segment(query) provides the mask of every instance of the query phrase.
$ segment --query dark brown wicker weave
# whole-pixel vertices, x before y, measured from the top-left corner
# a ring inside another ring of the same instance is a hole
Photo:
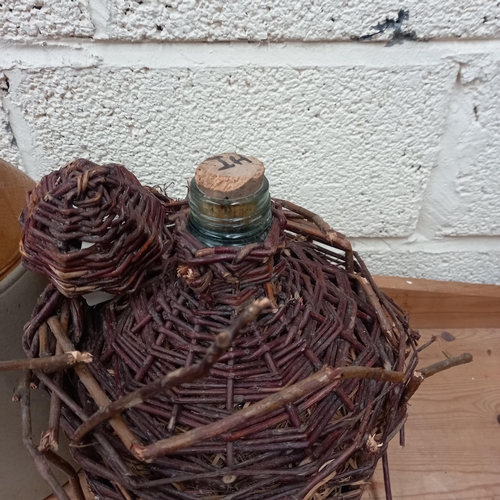
[[[195,499],[260,500],[299,499],[360,499],[380,457],[385,456],[389,440],[401,430],[406,418],[407,400],[426,375],[415,371],[418,360],[417,346],[418,333],[409,327],[406,313],[377,288],[364,264],[343,236],[331,230],[319,217],[286,201],[273,201],[274,222],[265,242],[241,247],[206,248],[186,230],[187,202],[162,202],[171,251],[163,261],[161,271],[142,269],[134,276],[144,275],[140,288],[91,309],[78,298],[67,298],[49,284],[25,329],[24,344],[30,358],[51,355],[76,348],[93,353],[93,363],[50,376],[35,369],[34,376],[51,392],[51,420],[38,452],[32,444],[25,421],[25,443],[39,462],[46,459],[70,470],[55,457],[60,427],[77,446],[71,447],[73,458],[86,470],[90,486],[101,499]],[[67,498],[46,470],[38,466],[62,500]],[[55,248],[56,238],[51,235],[45,247],[35,247],[38,253]],[[84,170],[59,186],[78,185]],[[135,206],[154,205],[147,190],[137,191],[148,200]],[[21,392],[26,416],[29,408],[26,385]],[[34,226],[25,224],[25,252],[31,251],[26,242]],[[128,277],[112,288],[116,293],[132,280]],[[54,187],[46,179],[38,190]],[[161,254],[162,243],[150,258]],[[383,464],[388,483],[387,461]]]
[[[134,175],[121,165],[112,164],[100,166],[87,160],[79,159],[43,178],[29,194],[21,219],[24,231],[20,247],[25,267],[48,277],[65,296],[72,297],[100,290],[112,293],[120,293],[134,290],[140,283],[148,268],[158,264],[165,247],[166,239],[163,231],[165,210],[158,198],[140,184]],[[82,242],[92,245],[82,249]]]

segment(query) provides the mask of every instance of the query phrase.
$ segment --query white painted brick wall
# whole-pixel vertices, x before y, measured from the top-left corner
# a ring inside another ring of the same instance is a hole
[[[419,278],[436,279],[436,275],[440,280],[500,284],[500,251],[496,250],[478,251],[454,251],[431,253],[424,251],[403,251],[399,250],[380,252],[368,250],[362,253],[365,262],[372,273],[376,274],[406,276],[418,276]]]
[[[93,36],[94,26],[90,18],[87,0],[1,0],[0,5],[0,38],[8,39],[28,40],[32,38],[43,37],[66,37],[70,36],[83,37]]]
[[[432,175],[428,191],[430,199],[421,217],[426,223],[428,233],[440,236],[500,235],[500,157],[500,63],[488,55],[476,55],[457,58],[460,62],[460,69],[448,115],[445,137],[443,141],[443,150],[438,167]]]
[[[410,1],[376,0],[368,3],[363,0],[251,0],[237,1],[215,0],[166,0],[151,2],[132,2],[128,0],[109,0],[108,4],[111,14],[107,32],[110,37],[137,40],[145,39],[168,40],[250,40],[263,41],[304,40],[308,41],[350,39],[375,35],[374,38],[386,39],[393,36],[395,30],[404,36],[423,39],[457,37],[498,36],[500,32],[500,8],[496,2],[484,0],[417,0]],[[395,23],[401,10],[409,14],[399,16],[399,23]],[[376,35],[386,27],[385,33]]]
[[[179,196],[198,162],[215,152],[234,150],[257,156],[265,162],[274,194],[303,204],[323,215],[335,228],[349,235],[374,272],[431,278],[500,284],[500,39],[500,4],[486,0],[331,1],[297,0],[280,1],[164,0],[88,0],[3,0],[0,9],[0,154],[36,178],[80,155],[98,162],[117,161],[129,166],[143,182],[165,184],[175,181],[169,192]],[[372,42],[354,41],[372,33]]]

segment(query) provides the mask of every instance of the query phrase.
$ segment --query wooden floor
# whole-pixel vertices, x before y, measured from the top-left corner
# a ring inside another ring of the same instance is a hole
[[[453,329],[442,335],[442,330],[421,330],[423,343],[434,334],[441,338],[421,354],[421,366],[443,359],[445,354],[458,355],[466,351],[473,354],[474,360],[471,364],[458,367],[436,375],[426,380],[412,400],[406,427],[406,447],[401,449],[397,438],[390,443],[389,460],[393,500],[500,500],[500,329]],[[382,472],[380,466],[362,500],[385,500]]]

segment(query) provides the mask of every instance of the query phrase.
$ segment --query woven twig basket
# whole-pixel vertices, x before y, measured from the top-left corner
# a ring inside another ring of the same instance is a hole
[[[29,357],[36,358],[74,349],[90,351],[94,362],[52,376],[35,369],[32,381],[40,381],[51,394],[51,420],[39,449],[53,463],[60,426],[71,441],[73,458],[85,469],[91,489],[100,499],[194,499],[267,500],[290,499],[360,499],[380,457],[385,454],[389,441],[401,430],[406,418],[407,401],[424,376],[416,376],[418,333],[409,327],[407,314],[379,290],[363,262],[343,236],[331,230],[318,216],[287,201],[275,200],[272,205],[273,223],[265,242],[245,246],[206,248],[186,230],[187,201],[171,201],[141,186],[121,165],[100,167],[78,161],[45,178],[31,196],[24,217],[24,259],[29,266],[48,275],[53,283],[47,287],[25,328],[24,345]],[[109,302],[92,308],[76,296],[90,288],[122,293]],[[78,226],[71,238],[97,242],[90,252],[71,248],[66,232],[68,216]],[[75,269],[96,269],[103,261],[105,272],[89,275],[75,273]],[[114,261],[99,258],[109,240]],[[135,221],[130,231],[113,221]],[[89,201],[99,191],[102,201]],[[71,272],[64,266],[72,261]]]

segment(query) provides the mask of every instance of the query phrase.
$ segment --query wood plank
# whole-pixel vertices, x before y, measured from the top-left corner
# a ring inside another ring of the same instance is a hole
[[[410,313],[410,324],[415,328],[500,328],[500,286],[452,282],[447,282],[409,278],[378,276],[374,276],[377,285],[389,296]]]
[[[443,351],[453,355],[469,352],[473,354],[474,360],[471,364],[458,367],[434,376],[425,381],[412,400],[406,427],[406,447],[401,449],[397,438],[392,441],[389,447],[389,459],[393,499],[398,500],[482,500],[500,499],[500,420],[500,392],[498,384],[500,377],[500,330],[496,329],[447,330],[456,339],[448,342],[441,338],[422,353],[420,367],[444,359]],[[385,500],[382,471],[380,466],[362,500]],[[441,334],[441,330],[427,330],[422,332],[422,342],[428,340],[432,334]]]

